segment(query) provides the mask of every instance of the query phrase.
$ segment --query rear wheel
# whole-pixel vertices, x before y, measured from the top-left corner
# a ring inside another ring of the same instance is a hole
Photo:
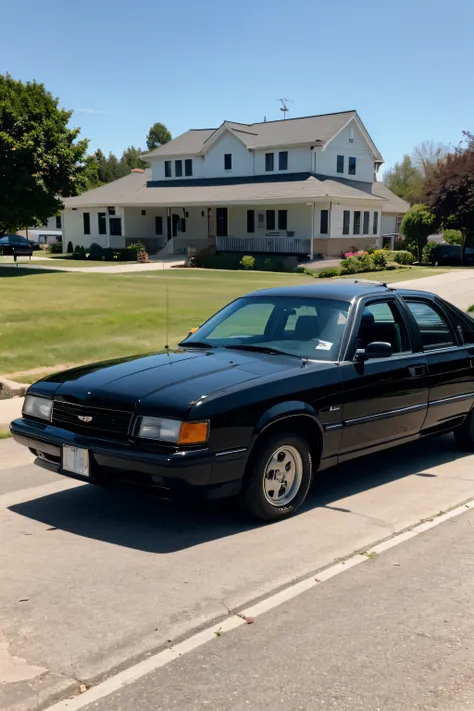
[[[454,432],[456,443],[459,449],[470,452],[474,451],[474,412],[472,409],[462,424],[454,430]]]
[[[257,449],[250,462],[241,493],[241,501],[246,511],[263,521],[274,521],[286,518],[294,514],[300,508],[306,497],[312,480],[312,463],[310,447],[306,439],[297,433],[293,432],[287,433],[279,432],[264,438],[257,446]]]

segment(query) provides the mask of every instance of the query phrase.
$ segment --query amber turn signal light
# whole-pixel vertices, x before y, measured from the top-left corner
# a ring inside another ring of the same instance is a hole
[[[193,334],[199,330],[199,327],[193,327],[195,328],[191,329],[188,335],[189,336]]]
[[[208,438],[209,428],[209,422],[182,422],[179,435],[178,444],[182,445],[197,444],[201,444],[206,442]]]

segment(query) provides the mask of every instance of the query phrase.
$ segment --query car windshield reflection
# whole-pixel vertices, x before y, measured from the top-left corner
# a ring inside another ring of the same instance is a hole
[[[317,360],[333,361],[339,359],[339,353],[350,304],[341,300],[272,296],[262,297],[246,297],[236,300],[214,316],[193,334],[179,345],[186,347],[202,347],[207,344],[216,347],[281,354]]]

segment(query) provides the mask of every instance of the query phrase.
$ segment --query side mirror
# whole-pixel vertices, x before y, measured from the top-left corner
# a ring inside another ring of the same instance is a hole
[[[365,349],[357,349],[355,353],[355,359],[360,362],[376,358],[384,358],[391,357],[393,352],[392,345],[387,342],[372,342],[367,345]]]

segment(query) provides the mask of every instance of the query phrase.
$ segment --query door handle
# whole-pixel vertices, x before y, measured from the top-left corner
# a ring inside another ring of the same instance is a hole
[[[419,365],[415,366],[409,367],[409,371],[411,376],[414,377],[420,377],[426,375],[427,370],[425,365]]]

